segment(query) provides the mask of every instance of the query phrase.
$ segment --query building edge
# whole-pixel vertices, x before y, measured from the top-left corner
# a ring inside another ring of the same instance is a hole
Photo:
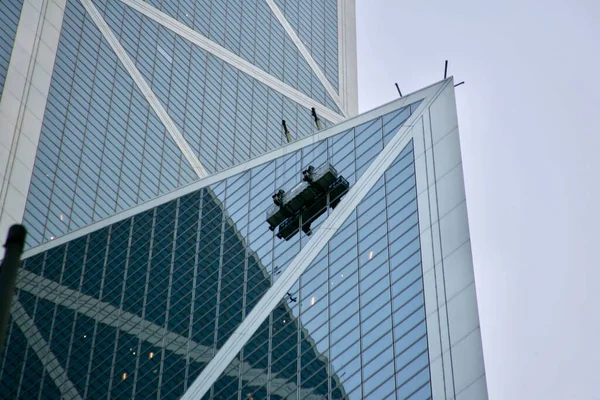
[[[95,222],[70,232],[51,241],[40,244],[24,251],[23,258],[30,257],[112,224],[118,222],[194,191],[215,183],[259,165],[263,164],[307,146],[343,132],[348,129],[420,100],[424,100],[439,90],[441,86],[451,79],[440,81],[370,110],[354,116],[328,128],[279,148],[270,151],[262,155],[184,186],[178,188],[153,199],[112,215],[100,221]],[[422,104],[415,113],[419,115]]]
[[[340,96],[349,117],[356,116],[359,110],[358,105],[358,89],[357,66],[356,16],[356,5],[355,0],[338,0],[338,34],[339,58]]]
[[[0,104],[0,236],[9,230],[10,225],[22,222],[31,180],[54,66],[66,3],[66,0],[46,0],[40,1],[24,0],[19,20]],[[3,247],[0,251],[0,259],[4,255]]]
[[[488,398],[473,266],[457,115],[453,78],[449,78],[450,83],[441,91],[414,123],[412,136],[415,142],[415,162],[424,290],[427,321],[427,331],[433,399],[484,400]]]

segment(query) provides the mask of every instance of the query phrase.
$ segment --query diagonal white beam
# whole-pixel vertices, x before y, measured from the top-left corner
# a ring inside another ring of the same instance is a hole
[[[208,363],[212,357],[212,347],[208,347],[191,340],[187,337],[165,330],[164,326],[158,325],[144,319],[135,314],[122,310],[107,303],[69,288],[46,278],[22,269],[17,284],[18,288],[35,296],[67,308],[110,327],[116,328],[136,337],[156,347],[165,349],[182,357],[187,357],[196,362]],[[30,335],[33,343],[45,344],[33,322],[29,323],[24,319],[28,317],[20,305],[13,308],[13,316],[18,323],[18,316],[25,325],[20,325],[25,335]],[[254,367],[247,362],[243,362],[244,377],[250,380],[248,386],[263,386],[266,382],[267,376],[265,371]],[[288,382],[286,378],[272,378],[273,386],[278,388],[276,392],[283,396],[296,390],[296,384]],[[235,367],[228,371],[228,376],[239,377],[239,360]],[[53,368],[58,365],[59,377],[66,376],[61,366],[53,362],[49,366]],[[303,398],[311,398],[312,390],[304,388],[300,391],[304,393]]]
[[[339,95],[333,87],[309,51],[296,33],[274,1],[275,0],[266,0],[273,13],[281,24],[286,32],[319,80],[323,85],[340,110],[347,116],[348,113],[341,100]]]
[[[298,140],[281,148],[276,149],[226,170],[213,174],[208,177],[155,198],[149,201],[108,217],[102,220],[60,237],[52,241],[46,242],[34,248],[25,251],[22,258],[27,258],[64,244],[70,241],[140,213],[151,209],[167,202],[218,182],[255,167],[292,153],[312,144],[317,143],[340,133],[417,101],[425,99],[437,92],[440,87],[446,83],[441,81],[395,100],[382,106],[346,120],[336,125],[320,131],[312,135]]]
[[[11,225],[22,222],[33,171],[43,118],[51,82],[52,73],[59,41],[66,0],[21,0],[22,8],[6,73],[2,95],[0,99],[0,236],[4,236]],[[0,259],[4,254],[3,246],[0,250]]]
[[[105,302],[100,301],[92,297],[68,288],[53,281],[22,269],[16,286],[21,290],[28,292],[35,296],[65,307],[111,327],[120,329],[145,341],[157,347],[161,347],[163,342],[163,327],[143,319],[137,315],[124,311]],[[173,333],[167,333],[168,350],[180,355],[186,355],[187,338]],[[201,362],[207,362],[211,357],[202,358],[201,353],[209,348],[199,345],[193,346],[195,350],[191,356]]]
[[[37,355],[46,371],[60,391],[63,399],[76,400],[81,400],[81,397],[74,385],[69,379],[63,367],[62,367],[46,341],[40,333],[33,321],[26,312],[19,301],[15,300],[12,306],[12,315],[16,324],[18,325],[26,338],[28,344]]]
[[[290,99],[307,108],[315,107],[319,114],[328,120],[334,123],[343,121],[346,118],[285,83],[249,62],[178,21],[145,2],[141,0],[120,0],[125,4],[134,9],[178,35],[193,43],[197,46],[210,53],[257,80],[282,94]]]
[[[180,150],[199,178],[207,177],[209,173],[201,163],[179,130],[150,87],[112,31],[97,9],[90,0],[80,0],[82,4],[117,56],[153,109]]]
[[[267,317],[296,282],[353,211],[399,155],[408,140],[408,134],[412,129],[413,125],[424,109],[428,107],[439,93],[450,84],[451,80],[442,84],[433,96],[428,96],[419,107],[420,112],[414,113],[393,137],[360,178],[351,188],[335,209],[316,231],[306,245],[292,261],[286,269],[237,328],[232,335],[184,394],[182,400],[201,399],[234,359]]]

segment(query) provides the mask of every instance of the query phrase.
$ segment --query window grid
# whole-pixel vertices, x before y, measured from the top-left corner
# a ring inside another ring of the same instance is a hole
[[[39,227],[29,234],[28,246],[41,243],[168,191],[194,178],[190,167],[181,159],[181,155],[147,104],[90,19],[79,2],[68,1],[49,97],[55,100],[48,103],[24,219],[28,225]],[[175,173],[164,174],[169,169]]]
[[[178,1],[179,7],[175,7],[167,0],[153,0],[148,3],[215,42],[319,102],[339,113],[340,111],[310,68],[308,64],[264,1],[260,0],[228,0],[224,1],[210,0],[196,1],[188,0]],[[328,0],[326,6],[315,8],[312,16],[303,16],[316,19],[314,28],[318,33],[309,39],[311,43],[321,43],[317,57],[320,62],[325,56],[328,63],[319,65],[336,89],[338,85],[337,32],[337,5],[335,1]]]
[[[55,67],[42,132],[24,219],[31,226],[37,226],[28,237],[28,247],[40,244],[197,179],[190,167],[132,81],[79,2],[68,0]],[[219,60],[119,2],[99,0],[97,6],[190,144],[206,167],[213,172],[247,160],[284,144],[280,120],[286,119],[294,137],[299,138],[316,132],[309,111]],[[223,17],[233,21],[240,5],[232,1],[224,13],[207,1],[205,5],[179,2],[179,9],[188,13],[190,4],[200,13],[203,6],[221,15],[210,19],[215,27]],[[274,35],[267,44],[267,54],[280,52]],[[255,14],[265,17],[266,4],[254,4]],[[277,21],[270,15],[265,26],[280,29]],[[285,62],[294,58],[285,52],[280,56]],[[260,36],[252,45],[256,53],[259,48]],[[243,18],[251,6],[244,3]],[[236,34],[226,30],[234,42]]]
[[[275,0],[275,2],[321,69],[328,80],[336,90],[339,90],[339,80],[338,71],[339,67],[338,56],[338,27],[337,0],[315,1],[281,0]]]
[[[308,240],[302,233],[287,242],[266,236],[265,210],[276,187],[290,188],[298,181],[301,168],[329,159],[353,183],[361,174],[357,166],[363,150],[351,148],[373,146],[364,136],[378,135],[379,141],[384,140],[384,118],[350,130],[134,216],[25,261],[23,270],[44,277],[37,290],[55,291],[55,284],[76,294],[77,312],[23,292],[44,307],[27,308],[35,321],[64,320],[68,334],[59,335],[55,324],[46,338],[52,350],[67,346],[65,369],[82,396],[91,398],[108,391],[113,396],[147,396],[179,397]],[[413,161],[412,145],[408,146],[300,279],[290,294],[296,301],[286,296],[243,350],[231,376],[223,375],[211,390],[213,398],[226,395],[305,396],[309,394],[336,398],[389,391],[383,381],[368,379],[381,374],[370,367],[391,349],[396,353],[382,370],[394,369],[394,377],[399,373],[393,361],[415,346],[427,350],[421,336],[408,339],[395,333],[398,328],[410,333],[424,324],[420,260],[414,256],[420,249],[410,247],[419,236],[409,221],[415,214],[414,169],[407,168]],[[403,194],[378,206],[376,215],[392,216],[407,213],[393,225],[399,234],[394,239],[385,232],[386,247],[373,253],[370,260],[358,261],[370,252],[361,248],[366,230],[379,234],[367,212],[383,196],[400,188]],[[389,293],[383,304],[377,296],[366,298],[383,286]],[[366,270],[375,267],[386,272],[369,281]],[[415,383],[407,376],[411,390],[422,390],[423,382]],[[387,331],[378,332],[381,321],[390,321]],[[40,377],[39,393],[50,379]],[[81,311],[95,307],[95,318]],[[392,338],[389,346],[378,347],[387,337]],[[344,254],[351,252],[354,259],[349,265]],[[390,262],[410,249],[397,264]],[[349,143],[351,149],[340,155],[335,149],[347,149]],[[360,382],[374,383],[368,390]],[[316,230],[324,216],[313,223]],[[359,301],[347,301],[360,293]],[[359,327],[363,335],[351,333]],[[414,377],[425,377],[416,369]],[[372,307],[369,317],[362,314]],[[146,335],[134,332],[142,328]],[[370,372],[361,376],[367,366]]]

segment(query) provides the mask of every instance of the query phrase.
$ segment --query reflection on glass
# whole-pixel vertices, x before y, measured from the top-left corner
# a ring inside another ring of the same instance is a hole
[[[383,147],[382,121],[376,120],[305,149],[190,193],[30,259],[22,266],[25,272],[44,279],[42,283],[61,295],[43,300],[44,292],[20,296],[35,321],[51,321],[60,299],[80,299],[59,306],[72,308],[62,324],[43,324],[54,339],[48,344],[61,358],[61,365],[70,365],[66,373],[77,388],[92,398],[103,395],[120,396],[179,398],[308,242],[303,234],[286,241],[276,240],[263,219],[276,187],[295,183],[300,177],[291,166],[310,165],[314,160],[332,158],[341,175],[361,179],[356,154],[371,157],[370,149]],[[212,388],[211,398],[384,398],[393,392],[426,394],[429,378],[426,333],[414,176],[412,148],[410,144],[360,204],[266,319]],[[315,232],[327,216],[323,215],[312,224]],[[371,146],[356,152],[357,143]],[[2,386],[11,378],[4,374]],[[39,379],[33,373],[27,376],[32,380]]]

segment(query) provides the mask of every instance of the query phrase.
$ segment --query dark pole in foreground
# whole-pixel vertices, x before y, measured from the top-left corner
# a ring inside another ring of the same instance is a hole
[[[0,353],[2,352],[5,342],[6,330],[13,296],[17,277],[20,260],[24,245],[27,232],[25,228],[21,225],[14,225],[10,227],[4,247],[6,249],[3,261],[0,265]]]

